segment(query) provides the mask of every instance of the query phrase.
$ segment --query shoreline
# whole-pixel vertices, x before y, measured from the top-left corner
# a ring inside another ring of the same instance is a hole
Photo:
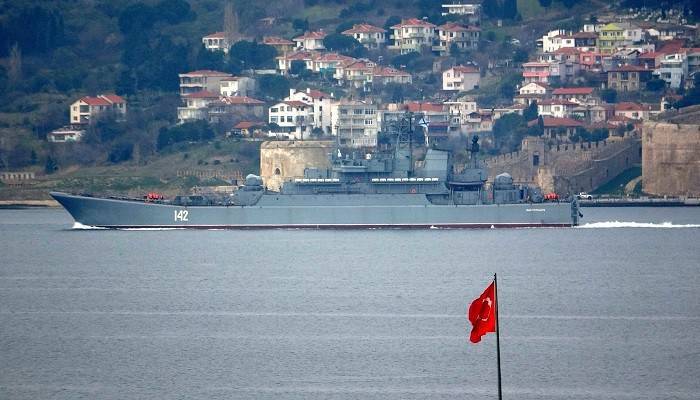
[[[0,209],[15,209],[38,208],[59,208],[60,204],[54,200],[0,200]]]

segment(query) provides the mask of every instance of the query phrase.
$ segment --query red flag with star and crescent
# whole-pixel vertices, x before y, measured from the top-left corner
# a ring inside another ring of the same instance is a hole
[[[496,332],[496,317],[495,312],[496,308],[495,285],[493,281],[478,298],[473,301],[469,308],[467,317],[473,326],[470,337],[470,341],[474,343],[480,342],[483,335],[492,332]]]

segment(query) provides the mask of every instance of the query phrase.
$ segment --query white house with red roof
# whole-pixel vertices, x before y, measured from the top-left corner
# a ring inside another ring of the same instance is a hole
[[[270,124],[276,124],[277,128],[270,130],[269,135],[275,137],[287,139],[308,139],[312,133],[314,121],[313,105],[299,100],[286,100],[269,107],[268,120]]]
[[[436,37],[436,25],[424,20],[414,18],[403,20],[398,24],[391,27],[392,31],[391,39],[393,40],[393,44],[390,48],[400,51],[401,54],[406,54],[412,52],[420,52],[426,46],[431,47]]]
[[[477,49],[481,31],[480,28],[473,26],[468,26],[452,22],[449,22],[442,25],[437,28],[438,36],[438,44],[433,46],[432,50],[444,56],[449,54],[454,44],[460,51]]]
[[[212,51],[221,51],[227,54],[231,45],[226,37],[225,32],[216,32],[202,37],[202,42],[207,50]]]
[[[297,49],[314,50],[325,50],[325,47],[323,43],[323,39],[327,36],[327,33],[322,30],[317,31],[307,32],[300,36],[293,38],[293,40],[296,44]]]
[[[480,22],[481,18],[481,4],[470,3],[456,2],[451,2],[453,3],[442,4],[442,16],[452,15],[456,15],[462,18],[466,18],[470,24],[475,24]]]
[[[442,72],[443,90],[448,91],[470,91],[479,86],[480,78],[480,73],[478,68],[473,66],[455,66]]]
[[[542,116],[549,116],[558,118],[562,118],[569,117],[572,113],[575,107],[579,106],[579,104],[566,100],[550,99],[546,99],[538,102],[537,105],[538,110],[538,114]]]
[[[354,38],[364,46],[369,49],[377,49],[384,46],[386,43],[386,30],[366,23],[362,23],[360,24],[356,24],[350,29],[343,31],[342,34]]]
[[[622,102],[614,104],[615,116],[619,116],[628,118],[634,120],[644,120],[648,119],[652,113],[652,108],[647,104],[642,104],[631,102]]]
[[[580,130],[584,128],[584,123],[580,121],[570,118],[562,118],[545,116],[542,118],[544,129],[544,137],[552,139],[561,139],[568,140],[569,138]],[[538,120],[534,120],[529,123],[529,125],[538,124]]]
[[[294,89],[290,89],[290,95],[284,100],[296,101],[300,101],[311,105],[312,121],[312,128],[319,128],[326,134],[330,135],[331,131],[332,111],[333,105],[337,103],[337,101],[332,95],[318,90],[308,88],[304,91],[298,91]]]
[[[126,113],[126,101],[120,96],[113,94],[102,94],[97,96],[85,96],[72,103],[70,107],[70,123],[73,125],[87,124],[94,120],[97,115],[104,112],[113,112],[119,117],[123,117]]]
[[[198,92],[188,93],[181,95],[183,106],[177,108],[178,116],[178,123],[188,122],[198,120],[208,120],[208,107],[211,102],[218,100],[220,96],[218,92],[215,92],[203,90]]]
[[[294,51],[296,44],[292,41],[280,37],[274,36],[264,36],[263,39],[263,44],[271,46],[276,49],[278,54],[282,54],[283,55],[290,52]]]
[[[552,98],[560,100],[567,100],[582,105],[595,105],[599,103],[598,99],[593,94],[595,89],[591,87],[563,87],[561,88],[557,88],[552,91]]]
[[[86,131],[84,129],[74,128],[70,126],[65,126],[54,130],[47,134],[47,140],[50,142],[55,143],[76,142],[81,140]]]
[[[223,96],[227,97],[236,96],[250,96],[254,94],[256,86],[256,82],[255,79],[248,77],[237,77],[234,76],[230,77],[225,77],[220,80],[219,93]]]
[[[222,122],[230,123],[244,119],[259,119],[263,117],[264,113],[264,107],[265,103],[259,100],[246,96],[229,96],[220,98],[210,102],[207,106],[207,117],[208,121],[213,123]]]
[[[197,70],[185,73],[179,75],[180,85],[180,95],[195,93],[205,91],[219,93],[221,80],[225,78],[230,78],[234,76],[228,73],[210,70]]]

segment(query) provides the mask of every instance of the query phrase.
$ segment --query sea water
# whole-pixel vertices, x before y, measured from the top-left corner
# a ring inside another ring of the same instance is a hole
[[[700,399],[700,208],[585,208],[580,229],[396,230],[121,231],[72,229],[74,223],[63,210],[0,210],[0,399],[132,399],[155,398],[221,399],[497,399],[496,337],[490,333],[478,344],[470,344],[465,310],[498,272],[503,398],[520,399]]]

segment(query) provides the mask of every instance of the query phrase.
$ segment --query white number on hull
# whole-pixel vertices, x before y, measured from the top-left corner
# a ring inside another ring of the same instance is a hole
[[[188,220],[188,210],[175,210],[174,213],[174,221],[182,221],[187,222]]]

